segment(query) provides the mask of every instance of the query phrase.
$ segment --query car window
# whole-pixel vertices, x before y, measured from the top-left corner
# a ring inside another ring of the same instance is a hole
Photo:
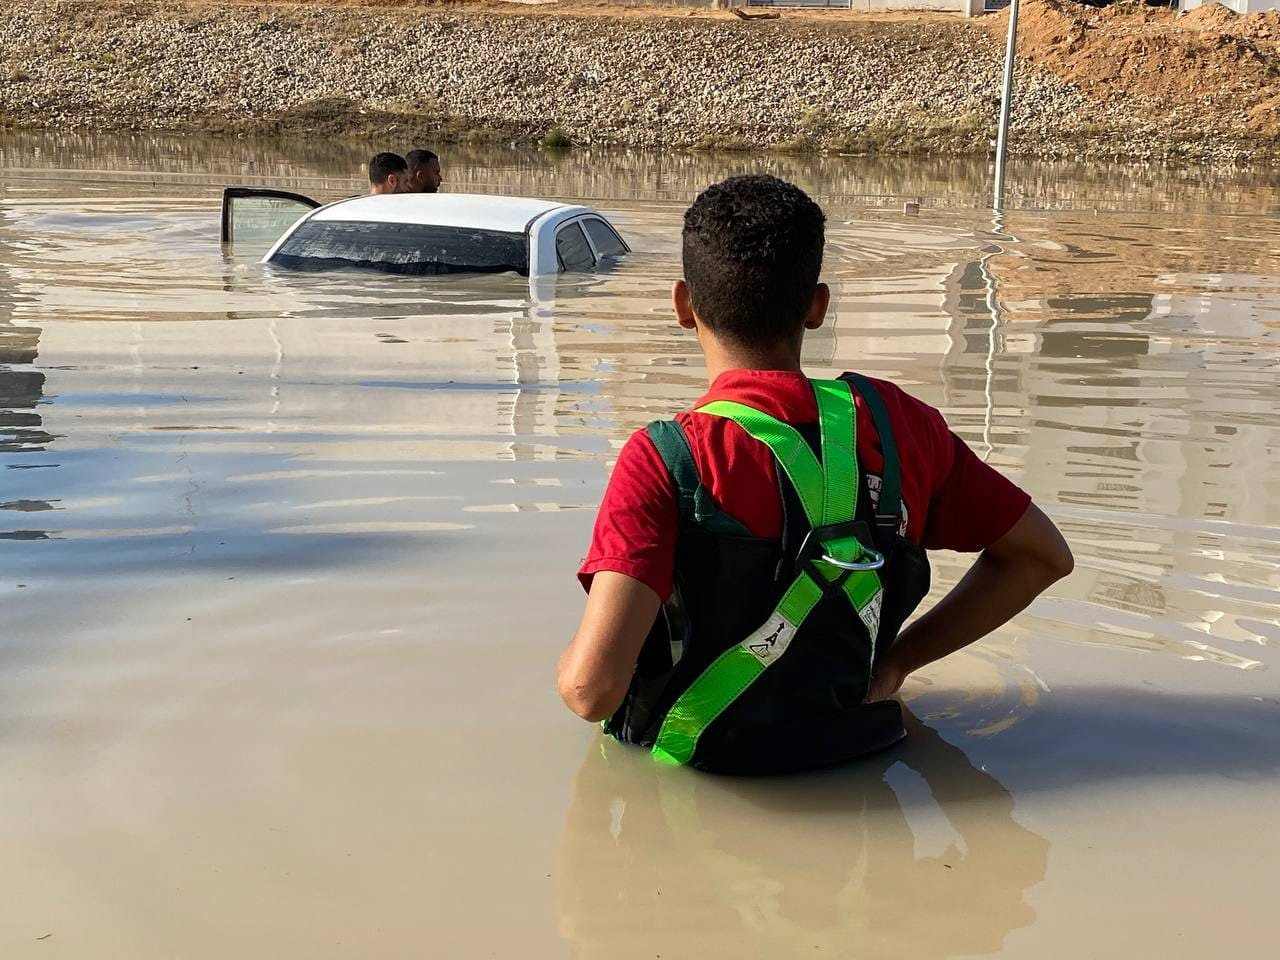
[[[629,251],[625,244],[614,230],[601,219],[592,217],[583,221],[587,233],[591,241],[601,256],[617,257],[625,254]]]
[[[301,217],[320,204],[316,201],[301,195],[264,188],[229,187],[224,189],[221,218],[221,241],[225,243],[262,241],[273,242],[281,236]]]
[[[378,223],[351,221],[319,221],[312,219],[300,225],[270,258],[271,263],[295,269],[320,270],[356,267],[401,274],[430,275],[469,272],[516,272],[527,276],[529,267],[526,236],[521,233],[419,224]]]
[[[556,247],[561,269],[569,271],[585,271],[593,269],[595,265],[594,256],[581,227],[575,222],[560,228],[556,236]]]

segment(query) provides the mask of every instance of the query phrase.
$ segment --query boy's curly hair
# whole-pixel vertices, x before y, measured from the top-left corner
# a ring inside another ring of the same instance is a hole
[[[684,274],[698,319],[718,334],[750,347],[768,346],[797,336],[814,295],[822,263],[825,217],[820,207],[797,186],[769,175],[734,176],[704,190],[685,213],[683,232]]]

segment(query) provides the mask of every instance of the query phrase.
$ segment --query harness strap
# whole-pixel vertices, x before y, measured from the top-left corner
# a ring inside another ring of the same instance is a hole
[[[859,373],[846,373],[840,379],[849,383],[856,389],[868,406],[879,438],[883,457],[882,482],[878,503],[875,508],[875,520],[881,548],[886,550],[897,532],[901,513],[901,476],[900,461],[890,419],[882,398],[872,381]]]
[[[850,572],[818,558],[806,563],[764,623],[739,643],[726,650],[691,683],[667,712],[652,751],[655,758],[665,763],[686,764],[693,756],[700,736],[712,722],[753,684],[784,652],[828,589],[839,590],[863,620],[874,652],[883,592],[879,577],[873,569]],[[818,537],[824,556],[853,563],[870,553],[852,532],[857,496],[856,419],[850,387],[842,381],[812,381],[819,410],[821,463],[796,429],[757,409],[733,401],[713,401],[694,412],[729,418],[769,447],[796,490],[814,536]]]
[[[654,421],[647,426],[646,431],[651,441],[666,465],[676,489],[679,503],[679,511],[682,518],[689,519],[694,516],[696,492],[700,486],[700,480],[688,441],[683,431],[675,421]]]
[[[702,485],[686,434],[677,421],[653,421],[646,428],[647,434],[664,462],[676,491],[679,514],[682,522],[696,524],[714,533],[730,536],[750,536],[748,528],[717,505],[707,488]]]
[[[825,492],[822,466],[804,438],[794,427],[750,406],[734,401],[713,401],[694,411],[733,420],[750,435],[769,447],[796,490],[805,513],[812,526],[822,525]]]
[[[848,385],[838,381],[812,381],[818,406],[824,481],[824,503],[821,524],[825,526],[852,522],[856,515],[859,471],[856,456],[856,419],[854,406]]]

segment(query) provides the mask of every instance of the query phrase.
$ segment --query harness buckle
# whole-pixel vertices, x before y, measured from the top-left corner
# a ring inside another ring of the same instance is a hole
[[[797,561],[801,566],[818,559],[847,572],[861,572],[881,569],[885,564],[884,554],[865,545],[873,541],[866,523],[858,520],[812,528],[808,531],[797,552]],[[855,539],[862,551],[861,557],[871,559],[843,560],[830,555],[826,542],[850,538]]]
[[[873,524],[876,536],[876,544],[886,550],[892,550],[898,533],[900,520],[898,514],[881,514],[877,512],[873,517]]]
[[[885,556],[881,553],[864,545],[864,555],[868,555],[873,558],[869,561],[848,562],[834,558],[824,553],[819,557],[822,561],[846,571],[856,572],[877,570],[885,566]]]

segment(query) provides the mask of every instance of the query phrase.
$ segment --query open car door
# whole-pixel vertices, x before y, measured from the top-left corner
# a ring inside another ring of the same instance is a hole
[[[275,243],[302,215],[322,205],[317,201],[303,195],[274,189],[251,187],[225,187],[223,193],[221,211],[221,243],[248,242]]]

